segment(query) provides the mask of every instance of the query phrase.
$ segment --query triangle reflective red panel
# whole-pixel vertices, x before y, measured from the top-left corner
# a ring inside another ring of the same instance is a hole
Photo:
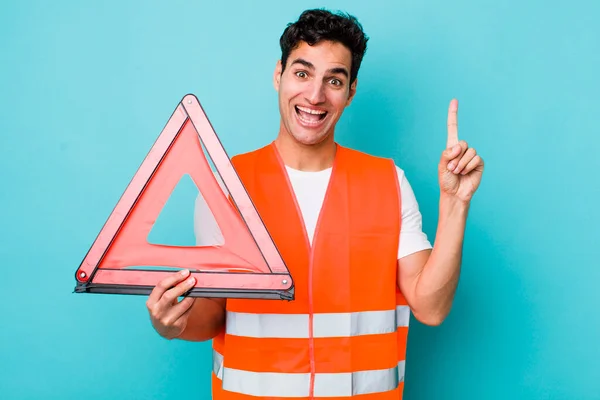
[[[77,293],[134,294],[149,294],[157,283],[178,269],[188,268],[196,279],[196,285],[186,295],[194,297],[212,297],[278,299],[292,300],[294,296],[293,281],[287,267],[197,98],[192,94],[184,96],[108,218],[75,274]],[[205,246],[172,246],[148,243],[147,236],[154,222],[179,180],[184,174],[188,174],[201,192],[216,220],[224,238],[223,245]],[[220,187],[204,153],[203,145],[230,195],[230,200]]]

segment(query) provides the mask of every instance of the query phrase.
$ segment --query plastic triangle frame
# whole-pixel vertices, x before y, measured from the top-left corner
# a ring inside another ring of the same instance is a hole
[[[185,295],[195,297],[211,297],[277,299],[293,300],[294,296],[293,281],[287,267],[197,98],[190,93],[182,99],[113,210],[76,272],[76,293],[133,294],[149,294],[160,281],[180,268],[187,268],[196,279],[196,285]],[[211,210],[223,234],[224,244],[213,246],[174,246],[151,244],[146,239],[155,220],[181,177],[187,173],[192,178]],[[221,190],[202,148],[204,147],[229,193],[230,198]]]

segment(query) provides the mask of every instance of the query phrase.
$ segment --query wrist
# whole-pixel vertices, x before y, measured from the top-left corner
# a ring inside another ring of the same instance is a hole
[[[439,207],[440,219],[455,219],[457,218],[466,220],[470,206],[470,201],[466,201],[461,199],[456,196],[445,194],[441,194],[439,202]]]

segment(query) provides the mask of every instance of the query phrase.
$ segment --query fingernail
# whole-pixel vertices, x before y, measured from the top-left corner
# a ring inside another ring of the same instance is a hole
[[[448,165],[448,170],[452,171],[453,169],[454,171],[455,166],[454,162],[450,162]]]
[[[187,281],[188,284],[190,285],[194,285],[195,281],[195,278],[194,277],[190,277]]]
[[[189,270],[185,269],[181,271],[180,272],[182,276],[185,276],[189,274]]]

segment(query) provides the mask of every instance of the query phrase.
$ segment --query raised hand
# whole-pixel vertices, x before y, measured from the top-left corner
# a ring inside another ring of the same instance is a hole
[[[469,202],[480,184],[484,167],[483,159],[479,156],[474,148],[469,148],[466,141],[458,139],[458,125],[457,121],[458,105],[458,101],[454,98],[450,103],[448,111],[447,127],[448,131],[446,150],[442,154],[438,169],[438,173],[441,192],[447,195],[455,196],[462,201]]]

